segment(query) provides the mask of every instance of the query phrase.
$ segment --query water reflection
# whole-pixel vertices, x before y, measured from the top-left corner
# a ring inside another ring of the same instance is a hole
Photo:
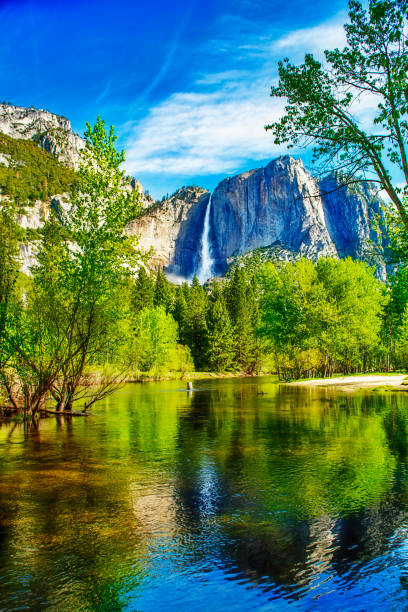
[[[99,406],[93,418],[70,421],[46,420],[35,429],[13,424],[0,426],[0,609],[119,610],[195,609],[200,610],[295,607],[301,609],[360,609],[380,605],[408,609],[406,563],[408,559],[407,396],[395,393],[338,394],[334,390],[282,387],[264,379],[201,381],[199,392],[187,393],[176,383],[133,385],[119,391]]]

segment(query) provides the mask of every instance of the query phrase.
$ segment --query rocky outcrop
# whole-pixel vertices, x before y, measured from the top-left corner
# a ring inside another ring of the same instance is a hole
[[[129,233],[139,235],[139,247],[145,251],[154,250],[149,264],[155,267],[162,267],[169,275],[180,276],[186,278],[191,277],[195,272],[199,256],[198,252],[206,207],[210,196],[209,191],[194,186],[181,189],[168,199],[154,205],[149,208],[144,215],[133,221],[127,228]]]
[[[40,109],[19,107],[2,103],[0,107],[0,132],[17,139],[32,140],[63,164],[77,170],[79,166],[82,151],[86,142],[79,136],[73,132],[69,120],[64,117]],[[142,186],[138,180],[132,177],[125,177],[123,185],[124,189],[139,189],[141,203],[144,208],[150,207],[154,202],[153,198],[144,191]],[[9,155],[0,154],[0,165],[8,166],[20,160],[12,160]]]
[[[84,140],[72,131],[70,121],[64,117],[56,115],[45,110],[30,108],[18,107],[2,103],[0,107],[0,131],[14,138],[20,139],[33,140],[63,163],[75,169],[78,165],[81,151],[84,147]]]

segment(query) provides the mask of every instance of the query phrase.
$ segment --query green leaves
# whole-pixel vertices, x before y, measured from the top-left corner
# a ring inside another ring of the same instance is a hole
[[[386,302],[381,284],[374,278],[373,271],[362,262],[322,258],[316,263],[302,259],[293,264],[265,264],[261,269],[263,292],[260,306],[261,310],[260,334],[270,342],[270,350],[285,364],[284,369],[292,371],[292,375],[299,377],[309,369],[304,364],[314,363],[314,371],[327,372],[327,365],[340,367],[345,372],[360,368],[365,358],[378,347],[382,322],[382,312]]]
[[[69,275],[74,284],[82,293],[83,298],[92,301],[96,299],[109,300],[109,290],[120,282],[120,279],[144,258],[137,248],[136,238],[126,235],[125,226],[141,212],[140,193],[133,189],[120,168],[125,153],[116,151],[114,144],[117,139],[111,126],[109,133],[105,129],[105,122],[99,118],[93,127],[88,124],[85,134],[86,144],[78,174],[78,179],[72,194],[72,206],[63,216],[63,224],[70,236],[72,244],[76,246],[71,249],[71,269]]]

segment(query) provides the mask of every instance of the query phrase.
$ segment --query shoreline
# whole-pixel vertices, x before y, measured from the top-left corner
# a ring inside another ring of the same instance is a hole
[[[294,386],[325,387],[333,387],[345,390],[374,389],[384,387],[391,387],[391,390],[408,392],[408,384],[402,384],[408,378],[406,374],[395,374],[393,375],[385,374],[383,375],[356,375],[331,378],[326,378],[295,381],[287,384]]]

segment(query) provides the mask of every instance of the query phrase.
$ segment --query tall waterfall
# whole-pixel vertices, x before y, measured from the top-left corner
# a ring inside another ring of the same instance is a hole
[[[205,213],[203,231],[201,239],[200,260],[200,264],[196,274],[199,281],[202,283],[206,282],[212,275],[214,261],[211,254],[210,235],[210,217],[212,196],[210,196]]]

